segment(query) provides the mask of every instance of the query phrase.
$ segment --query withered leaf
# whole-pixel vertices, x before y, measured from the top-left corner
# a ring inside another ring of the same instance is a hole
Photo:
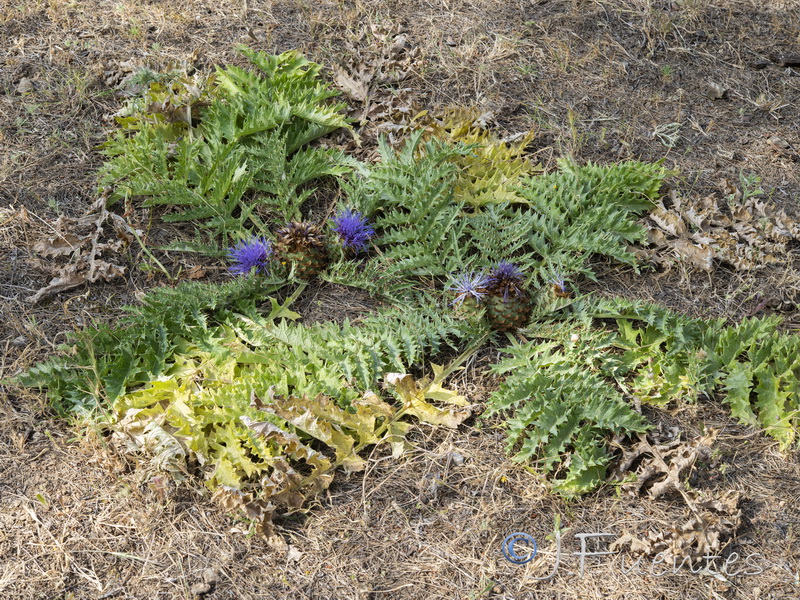
[[[639,443],[632,447],[623,450],[623,455],[614,470],[614,479],[623,480],[634,464],[638,465],[635,471],[637,480],[623,484],[623,488],[630,494],[636,496],[641,494],[646,490],[650,498],[655,499],[673,491],[684,492],[684,482],[689,476],[698,457],[707,455],[718,434],[717,430],[712,429],[688,443],[676,439],[666,444],[652,444],[646,435],[639,435]]]
[[[88,283],[93,283],[100,279],[109,281],[125,274],[125,267],[99,258],[104,253],[115,253],[120,251],[122,247],[132,241],[137,233],[125,221],[121,216],[109,212],[105,207],[105,201],[100,197],[94,202],[85,215],[78,218],[59,217],[52,227],[56,235],[36,242],[33,246],[33,250],[43,256],[53,258],[69,256],[73,262],[62,267],[57,264],[47,265],[41,262],[30,261],[40,269],[55,275],[49,284],[25,299],[34,304],[47,296]],[[112,239],[102,240],[109,234],[113,234]],[[106,226],[110,221],[111,227]]]
[[[360,72],[355,76],[351,76],[342,68],[338,66],[334,68],[334,83],[354,100],[358,102],[363,102],[367,100],[369,89],[369,84],[373,77],[371,73]]]
[[[685,199],[673,194],[673,207],[668,210],[662,205],[656,207],[650,216],[653,223],[648,233],[649,242],[662,250],[669,250],[691,264],[704,270],[712,270],[714,259],[728,264],[740,270],[752,270],[777,262],[780,256],[787,254],[791,242],[800,241],[800,221],[789,216],[755,194],[745,197],[737,185],[729,180],[722,180],[721,185],[727,197],[728,211],[720,210],[719,202],[712,196],[694,199]],[[691,232],[680,233],[689,224],[695,229]],[[663,265],[664,260],[654,257],[653,261]]]
[[[247,517],[256,521],[256,533],[267,538],[271,538],[275,536],[272,517],[277,508],[274,504],[254,497],[250,494],[229,486],[219,486],[211,498],[222,505],[227,511],[232,512],[241,509]]]
[[[64,234],[38,241],[33,246],[33,250],[40,255],[51,257],[69,255],[80,249],[87,237],[81,238],[72,233],[66,233]]]
[[[79,265],[69,265],[61,269],[59,275],[53,278],[48,285],[40,289],[33,295],[26,297],[26,301],[32,303],[36,303],[45,297],[69,289],[79,286],[87,282],[88,278],[86,274],[77,273]]]
[[[655,208],[651,211],[650,216],[661,229],[674,236],[686,236],[688,232],[687,228],[681,217],[675,213],[669,212],[661,206]]]
[[[684,238],[681,238],[667,242],[682,259],[686,259],[693,265],[706,271],[711,271],[713,267],[713,250],[709,247],[695,244]]]
[[[705,496],[696,501],[689,507],[692,516],[682,524],[660,532],[652,531],[644,537],[639,537],[627,532],[610,544],[610,551],[627,550],[631,553],[652,556],[660,555],[666,564],[681,565],[701,560],[709,556],[718,556],[736,534],[741,522],[741,511],[738,507],[740,495],[738,491],[729,490],[717,497]]]

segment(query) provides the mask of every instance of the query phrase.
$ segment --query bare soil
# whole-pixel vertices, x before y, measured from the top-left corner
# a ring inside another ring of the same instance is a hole
[[[341,71],[363,83],[362,93],[343,85],[368,159],[380,132],[399,136],[414,114],[451,105],[476,107],[502,136],[535,130],[531,153],[548,169],[561,157],[606,163],[628,159],[659,160],[678,172],[669,185],[684,198],[725,198],[748,175],[760,176],[766,202],[795,218],[800,212],[800,7],[798,0],[548,0],[316,0],[115,1],[21,0],[0,7],[0,377],[9,377],[56,351],[66,332],[98,320],[113,320],[146,290],[170,281],[135,244],[118,258],[126,276],[73,289],[33,305],[25,299],[51,279],[37,269],[32,244],[50,234],[58,216],[80,217],[96,199],[94,177],[103,157],[97,152],[124,101],[130,75],[144,66],[159,72],[175,65],[204,71],[217,64],[241,63],[235,43],[276,53],[295,48],[326,66],[332,79]],[[307,514],[279,521],[283,541],[269,543],[250,534],[248,523],[222,512],[199,482],[158,491],[140,483],[132,466],[111,454],[96,433],[54,418],[42,397],[4,384],[0,399],[0,598],[196,598],[465,599],[584,598],[790,599],[800,597],[800,456],[780,453],[769,437],[738,425],[721,405],[711,402],[650,414],[662,427],[677,427],[689,441],[711,426],[720,430],[711,460],[695,466],[689,485],[714,495],[738,490],[742,518],[729,548],[741,557],[729,568],[661,574],[663,565],[623,572],[617,555],[587,558],[584,574],[579,569],[577,533],[662,531],[691,518],[681,497],[630,497],[611,486],[569,504],[547,492],[537,475],[507,460],[502,431],[493,427],[418,432],[415,452],[397,462],[377,448],[366,472],[340,478]],[[599,283],[579,282],[581,289],[657,301],[683,313],[733,319],[778,312],[792,331],[800,325],[798,247],[791,243],[779,263],[746,272],[716,261],[710,273],[675,260],[644,267],[641,272],[598,263]],[[306,292],[297,309],[312,320],[337,319],[369,309],[371,300],[326,285]],[[224,265],[202,257],[152,250],[173,279],[224,276]],[[496,384],[483,371],[497,356],[488,349],[450,383],[479,407]],[[499,553],[503,537],[518,530],[535,535],[544,561],[514,566]],[[151,249],[186,232],[167,228],[154,215],[130,206],[126,218],[146,232],[144,243]],[[552,578],[540,581],[555,562],[555,518],[565,527],[560,567]]]

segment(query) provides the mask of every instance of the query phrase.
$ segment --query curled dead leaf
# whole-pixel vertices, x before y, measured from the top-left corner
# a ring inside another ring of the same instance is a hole
[[[88,283],[93,283],[99,280],[110,281],[124,275],[126,267],[99,258],[105,254],[118,253],[123,247],[131,242],[139,232],[134,231],[121,216],[110,212],[105,207],[105,201],[101,197],[94,202],[85,215],[78,218],[60,216],[52,226],[55,235],[38,241],[33,245],[33,250],[40,255],[49,258],[57,258],[70,257],[71,263],[67,265],[50,264],[35,260],[30,261],[39,269],[55,275],[49,284],[25,299],[29,302],[35,303],[48,296]]]
[[[683,492],[685,482],[688,478],[698,458],[707,457],[719,431],[711,429],[703,435],[696,438],[689,443],[676,439],[664,444],[651,443],[646,435],[640,435],[638,444],[623,450],[623,455],[613,472],[613,477],[621,482],[635,466],[636,479],[621,486],[631,495],[636,496],[646,492],[651,499],[656,499],[670,492]]]
[[[697,561],[701,561],[711,556],[719,556],[734,537],[741,523],[742,512],[738,507],[740,496],[738,491],[729,490],[716,497],[706,495],[702,496],[689,507],[691,515],[684,523],[659,532],[653,531],[642,537],[626,532],[609,545],[609,550],[614,551],[626,550],[634,554],[645,555],[653,557],[660,555],[664,563],[683,566],[688,562],[690,566]]]
[[[706,271],[711,271],[713,268],[713,252],[710,247],[701,245],[694,244],[685,238],[680,238],[669,242],[669,244],[675,251],[678,256],[699,268]]]
[[[662,206],[654,208],[651,212],[650,216],[662,230],[674,236],[687,236],[688,230],[680,215],[666,211]]]
[[[84,284],[88,279],[85,274],[78,273],[78,265],[69,265],[61,270],[59,275],[53,278],[48,285],[40,289],[33,295],[26,297],[26,301],[35,304],[45,297]]]
[[[779,211],[757,194],[751,194],[745,200],[743,193],[735,183],[725,179],[721,184],[730,205],[724,212],[720,207],[720,202],[712,196],[695,199],[685,199],[673,194],[671,209],[666,209],[662,204],[654,209],[650,216],[652,224],[648,232],[648,242],[662,251],[666,250],[692,265],[707,271],[712,269],[714,260],[726,263],[740,270],[753,270],[776,262],[789,251],[789,244],[800,240],[800,222],[783,211]],[[652,260],[662,265],[666,261],[655,255]]]
[[[358,102],[366,102],[369,92],[369,85],[373,77],[372,73],[362,71],[355,74],[348,74],[342,67],[334,67],[334,83],[352,99]]]
[[[274,504],[254,497],[250,494],[229,486],[219,486],[212,496],[212,500],[218,502],[226,511],[233,512],[239,510],[243,511],[246,516],[256,522],[256,532],[263,537],[272,538],[275,534],[272,518],[277,508]]]

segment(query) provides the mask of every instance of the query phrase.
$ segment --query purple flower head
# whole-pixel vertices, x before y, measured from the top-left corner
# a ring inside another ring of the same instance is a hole
[[[502,293],[503,301],[507,302],[510,294],[517,297],[523,293],[521,286],[524,280],[524,274],[515,264],[505,261],[499,261],[490,273],[488,277],[488,283],[494,292],[498,292]]]
[[[247,240],[242,240],[239,244],[228,251],[228,258],[233,264],[228,268],[233,274],[246,275],[254,270],[258,273],[268,274],[270,266],[270,262],[274,254],[271,242],[263,238],[252,236]]]
[[[341,209],[333,219],[334,224],[332,229],[340,238],[342,245],[345,249],[351,249],[356,253],[366,249],[368,241],[376,233],[369,224],[367,219],[359,212],[349,208],[347,209]]]
[[[500,261],[491,272],[489,277],[491,281],[497,281],[506,280],[520,283],[524,280],[524,276],[521,270],[513,263],[505,261]]]
[[[547,281],[554,286],[562,290],[562,291],[566,291],[566,283],[564,278],[559,272],[555,272],[554,276]]]
[[[448,289],[455,294],[455,298],[452,304],[458,306],[468,298],[473,298],[480,302],[486,293],[486,287],[488,283],[488,277],[483,273],[466,272],[460,274],[453,279],[451,284]]]

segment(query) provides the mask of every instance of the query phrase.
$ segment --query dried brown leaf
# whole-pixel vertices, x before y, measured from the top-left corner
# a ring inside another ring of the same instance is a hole
[[[65,233],[65,234],[52,237],[36,242],[33,246],[33,250],[40,255],[52,257],[69,255],[78,250],[88,238],[88,236],[80,237],[72,233]]]
[[[26,297],[26,301],[34,304],[38,302],[43,298],[56,293],[79,286],[87,282],[88,278],[86,274],[78,273],[79,265],[69,265],[61,269],[59,275],[53,278],[48,285],[40,289],[33,295]]]
[[[200,265],[194,265],[186,274],[187,279],[194,280],[203,278],[207,275],[207,271]]]
[[[681,238],[667,242],[671,246],[679,257],[686,260],[695,266],[706,271],[711,271],[713,267],[713,261],[714,255],[713,251],[710,247],[695,244],[684,238]]]
[[[261,499],[254,498],[253,495],[228,486],[221,486],[212,494],[212,499],[222,505],[225,510],[231,512],[242,510],[248,518],[256,521],[256,532],[263,537],[270,538],[275,536],[272,518],[277,508],[272,502],[268,502]]]
[[[17,93],[22,95],[27,94],[35,90],[35,86],[33,82],[30,78],[24,77],[20,79],[17,85],[16,90]]]
[[[85,215],[78,218],[60,216],[51,227],[57,235],[37,241],[33,246],[33,250],[43,256],[54,258],[70,256],[73,262],[64,266],[32,260],[31,263],[38,268],[54,275],[53,281],[25,299],[29,302],[35,303],[48,296],[88,283],[93,283],[100,279],[109,281],[125,274],[125,267],[98,258],[104,253],[117,253],[124,246],[132,241],[138,232],[134,231],[121,216],[109,212],[105,207],[105,200],[100,198],[94,202]],[[115,235],[107,241],[101,240],[107,230]],[[111,227],[105,227],[110,221]]]
[[[662,205],[655,208],[650,216],[654,225],[648,232],[649,243],[661,250],[669,250],[691,264],[708,271],[712,269],[714,259],[729,264],[740,270],[753,270],[779,261],[789,250],[789,244],[800,239],[800,222],[775,208],[768,202],[754,195],[743,200],[743,195],[737,184],[729,180],[722,180],[721,185],[726,195],[729,207],[726,213],[722,211],[717,200],[712,196],[688,200],[672,194],[672,209],[667,209]],[[655,255],[654,262],[664,263]],[[687,224],[693,227],[693,231],[688,231]]]
[[[684,523],[661,532],[651,532],[642,538],[627,532],[610,544],[610,551],[626,550],[635,554],[654,556],[660,555],[665,563],[684,564],[687,560],[691,563],[709,556],[718,556],[735,535],[741,523],[741,510],[737,508],[740,496],[738,491],[728,490],[717,498],[705,496],[690,505],[691,517]]]
[[[684,493],[684,482],[689,476],[698,457],[707,455],[718,434],[717,430],[712,429],[687,444],[677,439],[665,444],[654,444],[644,435],[640,435],[639,441],[635,446],[623,450],[623,455],[614,470],[614,477],[618,480],[622,480],[636,463],[636,480],[623,485],[630,495],[639,496],[646,490],[650,498],[655,499],[673,491]]]
[[[650,218],[664,231],[674,236],[687,236],[688,230],[681,216],[672,212],[668,212],[662,205],[653,209],[650,214]]]
[[[369,85],[373,77],[373,73],[361,71],[353,76],[340,67],[336,66],[334,69],[334,83],[352,99],[358,102],[365,102],[369,94]]]

